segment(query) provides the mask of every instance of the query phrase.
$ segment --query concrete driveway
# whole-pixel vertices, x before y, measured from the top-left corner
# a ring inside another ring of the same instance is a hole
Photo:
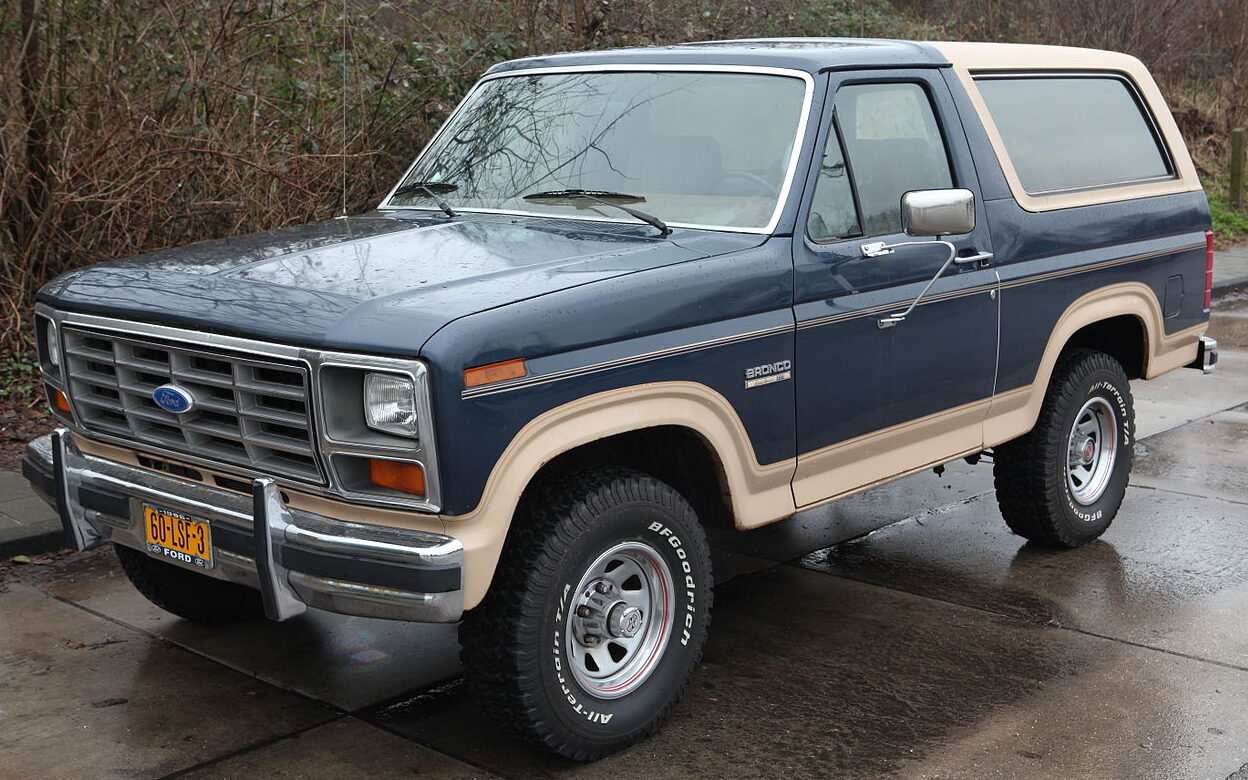
[[[720,584],[706,659],[671,721],[654,739],[595,765],[578,765],[540,755],[498,729],[467,699],[459,681],[454,627],[395,624],[313,612],[293,622],[207,629],[184,623],[147,604],[126,582],[109,550],[68,556],[45,566],[8,567],[0,578],[0,778],[156,777],[595,776],[1207,778],[1248,777],[1248,402],[1248,298],[1221,300],[1213,332],[1225,350],[1217,374],[1182,371],[1135,387],[1140,432],[1132,486],[1117,521],[1101,541],[1064,554],[1031,547],[1007,531],[995,507],[990,466],[952,465],[942,478],[928,472],[750,534],[726,534],[715,538]]]

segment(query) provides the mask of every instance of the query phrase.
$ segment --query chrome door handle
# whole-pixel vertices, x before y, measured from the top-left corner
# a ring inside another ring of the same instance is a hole
[[[994,254],[990,252],[981,252],[968,256],[959,256],[954,259],[955,264],[979,263],[981,265],[986,265],[994,258]]]

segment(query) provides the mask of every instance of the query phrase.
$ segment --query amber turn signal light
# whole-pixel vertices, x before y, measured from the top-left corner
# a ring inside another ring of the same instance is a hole
[[[369,459],[369,476],[371,484],[421,496],[425,496],[425,475],[421,465],[412,463],[380,459]]]
[[[53,404],[56,409],[67,414],[72,413],[68,400],[64,393],[62,391],[56,390],[53,394]]]
[[[470,388],[517,378],[524,377],[527,373],[524,359],[514,359],[501,362],[468,369],[464,371],[464,384],[466,388]]]

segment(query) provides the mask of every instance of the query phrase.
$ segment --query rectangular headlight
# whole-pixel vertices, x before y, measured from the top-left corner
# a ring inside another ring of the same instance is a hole
[[[46,345],[49,362],[53,365],[59,367],[61,363],[60,348],[55,325],[50,323],[46,331],[47,337],[47,345]]]
[[[42,367],[46,373],[59,378],[61,362],[60,346],[56,324],[51,318],[41,315],[36,317],[36,333],[38,353]]]
[[[383,373],[367,373],[364,379],[363,399],[366,425],[381,432],[410,437],[417,437],[416,393],[413,381],[409,377]]]

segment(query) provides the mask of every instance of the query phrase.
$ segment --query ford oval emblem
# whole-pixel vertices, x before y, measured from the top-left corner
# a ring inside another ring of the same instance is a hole
[[[165,384],[155,389],[152,393],[153,401],[164,410],[177,414],[185,413],[191,410],[195,404],[194,396],[187,390],[174,384]]]

